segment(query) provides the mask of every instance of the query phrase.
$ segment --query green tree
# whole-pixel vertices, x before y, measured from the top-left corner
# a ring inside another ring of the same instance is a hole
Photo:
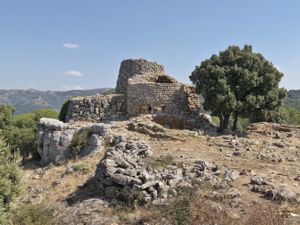
[[[242,49],[237,46],[229,46],[226,50],[221,52],[202,62],[200,66],[196,66],[195,70],[190,74],[190,79],[196,86],[198,93],[202,95],[204,99],[204,109],[212,112],[212,114],[218,116],[220,120],[220,124],[219,131],[223,131],[229,127],[229,120],[232,115],[233,119],[233,130],[237,130],[237,123],[240,116],[251,119],[251,121],[264,120],[277,120],[275,115],[278,111],[281,105],[282,100],[286,95],[286,90],[278,87],[283,74],[277,70],[273,64],[265,59],[260,53],[253,53],[251,45],[245,45]]]
[[[0,129],[5,129],[12,124],[13,120],[13,116],[15,111],[15,108],[11,106],[2,104],[0,104]]]
[[[15,197],[19,194],[20,190],[20,175],[19,170],[16,159],[15,158],[12,154],[10,149],[8,145],[6,144],[2,135],[0,135],[0,224],[6,224],[5,220],[9,211],[10,204],[14,198]]]
[[[19,152],[22,155],[23,159],[30,157],[28,156],[38,157],[37,148],[37,129],[39,120],[44,117],[47,118],[53,118],[58,119],[58,112],[50,109],[42,109],[36,110],[31,113],[24,114],[13,116],[14,108],[10,106],[4,105],[0,105],[0,129],[5,137],[7,141],[10,145],[13,153]]]

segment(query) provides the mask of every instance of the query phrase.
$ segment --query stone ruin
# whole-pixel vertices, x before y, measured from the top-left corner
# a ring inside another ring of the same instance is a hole
[[[144,114],[152,114],[154,117],[154,121],[172,128],[199,128],[208,123],[207,119],[200,116],[200,104],[199,95],[197,95],[193,86],[186,85],[179,82],[165,73],[163,66],[154,62],[150,62],[144,59],[130,59],[122,61],[119,72],[116,89],[116,94],[106,95],[99,95],[84,97],[78,97],[70,100],[66,121],[71,122],[81,121],[98,122],[123,119]]]
[[[152,153],[150,146],[146,143],[138,140],[131,140],[124,136],[115,136],[112,140],[111,145],[98,165],[94,178],[96,186],[106,199],[114,199],[129,202],[135,201],[141,204],[152,202],[154,204],[161,204],[167,201],[172,197],[177,196],[180,189],[188,188],[192,188],[198,185],[205,184],[210,185],[218,189],[229,188],[231,183],[239,176],[237,171],[213,164],[200,160],[195,161],[192,166],[184,164],[180,166],[172,164],[162,168],[153,168],[149,162],[150,157]]]

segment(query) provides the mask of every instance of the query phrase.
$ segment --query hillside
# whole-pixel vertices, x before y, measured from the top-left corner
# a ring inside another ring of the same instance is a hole
[[[15,106],[16,110],[16,114],[19,114],[31,112],[36,109],[45,108],[53,109],[59,111],[61,107],[65,100],[71,97],[76,96],[82,96],[93,95],[98,93],[102,93],[110,89],[108,88],[99,88],[101,89],[81,90],[59,91],[41,91],[33,89],[23,90],[0,90],[0,103],[7,104]]]
[[[299,163],[300,157],[299,150],[300,127],[265,123],[252,124],[249,128],[246,136],[240,137],[229,135],[217,135],[213,132],[194,131],[171,129],[165,128],[153,122],[150,116],[133,117],[130,121],[119,121],[111,122],[109,140],[113,140],[108,151],[103,145],[96,154],[58,166],[40,167],[29,162],[22,172],[24,179],[24,191],[14,204],[18,206],[28,207],[28,202],[35,206],[34,211],[39,207],[47,212],[53,212],[50,224],[65,225],[75,224],[98,225],[160,225],[187,224],[252,225],[256,224],[273,225],[293,225],[300,224],[300,191],[299,187],[300,175]],[[130,198],[140,199],[147,195],[150,200],[156,198],[152,203],[142,205],[130,203]],[[193,176],[193,171],[196,171],[193,193],[187,191],[191,187],[189,178]],[[125,185],[131,185],[131,181],[135,185],[135,189],[122,189],[114,195],[112,193]],[[176,187],[180,187],[187,192],[183,197],[178,196]],[[144,191],[140,194],[132,194],[131,190],[137,190],[143,186]],[[159,197],[170,201],[169,205],[159,201]],[[105,191],[100,191],[106,183],[101,181],[108,181]],[[139,182],[141,178],[143,185],[137,185],[132,181]],[[146,150],[150,153],[141,156]],[[107,174],[112,177],[103,179]],[[117,147],[113,147],[113,143],[118,143]],[[155,193],[150,197],[149,192]],[[142,169],[147,166],[147,170]]]
[[[290,90],[288,93],[288,95],[285,101],[285,105],[291,107],[293,107],[299,110],[300,110],[300,90]]]

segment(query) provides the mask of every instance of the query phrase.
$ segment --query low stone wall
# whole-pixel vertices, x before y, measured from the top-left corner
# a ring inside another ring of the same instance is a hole
[[[99,122],[109,120],[116,120],[121,119],[126,117],[126,102],[125,95],[119,94],[113,94],[111,95],[99,95],[84,97],[80,97],[70,100],[70,103],[67,114],[66,119],[67,122],[85,121],[94,122]]]

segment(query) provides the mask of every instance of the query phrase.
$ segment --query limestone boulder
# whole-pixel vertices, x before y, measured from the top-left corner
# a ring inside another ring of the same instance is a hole
[[[91,123],[83,125],[81,124],[74,124],[64,123],[60,121],[53,119],[43,118],[39,121],[38,130],[38,147],[37,151],[41,157],[41,165],[47,165],[51,163],[56,165],[64,163],[71,158],[72,154],[72,150],[71,146],[70,146],[75,134],[86,132],[89,134],[86,137],[85,145],[81,148],[79,153],[79,157],[82,157],[99,152],[101,148],[102,139],[109,134],[109,126],[101,123]]]

